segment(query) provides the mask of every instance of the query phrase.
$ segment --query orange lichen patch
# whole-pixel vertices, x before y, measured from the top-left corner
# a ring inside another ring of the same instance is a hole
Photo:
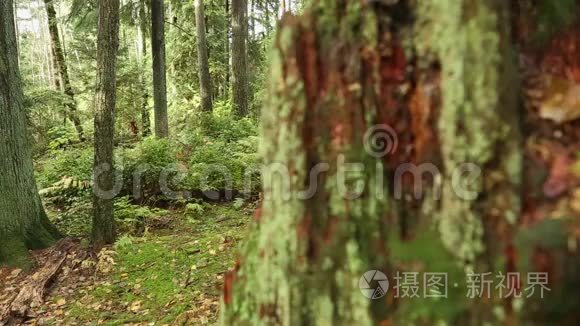
[[[224,302],[226,305],[231,303],[232,302],[233,290],[233,286],[235,281],[237,277],[237,274],[241,266],[241,262],[239,258],[236,262],[235,267],[230,271],[225,274],[224,279],[223,294],[223,298]]]
[[[335,233],[339,223],[339,219],[335,217],[331,217],[328,221],[323,236],[324,244],[328,245],[331,244],[331,243],[334,238]]]
[[[435,129],[435,114],[439,104],[439,92],[440,78],[439,73],[434,73],[434,76],[427,76],[418,82],[410,101],[411,124],[415,141],[415,163],[424,162],[430,160],[434,155],[433,151],[437,146],[437,137]]]
[[[299,239],[304,239],[309,237],[310,235],[312,220],[312,218],[310,214],[308,214],[301,220],[297,226],[297,235]]]
[[[308,30],[302,30],[297,50],[298,51],[297,58],[301,76],[304,82],[307,101],[310,108],[314,110],[314,104],[319,96],[318,67],[317,63],[318,59],[316,44],[316,35],[312,29]]]

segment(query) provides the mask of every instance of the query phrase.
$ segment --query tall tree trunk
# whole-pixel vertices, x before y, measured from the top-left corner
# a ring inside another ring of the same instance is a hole
[[[142,121],[142,136],[145,137],[149,136],[151,133],[150,116],[150,112],[148,104],[149,98],[149,93],[147,87],[147,83],[146,72],[148,71],[147,66],[147,30],[148,32],[147,24],[148,20],[147,18],[146,5],[146,1],[141,1],[140,5],[139,14],[140,23],[139,27],[140,31],[140,40],[141,44],[140,48],[141,52],[141,57],[143,73],[141,77],[142,97],[141,119]]]
[[[225,41],[226,63],[227,67],[226,72],[224,92],[226,96],[229,94],[230,82],[231,64],[230,41],[230,29],[231,25],[230,4],[230,0],[225,0],[225,15],[228,23],[227,24],[225,36]]]
[[[288,16],[282,22],[275,41],[269,102],[262,111],[262,134],[264,141],[261,150],[264,161],[264,200],[258,218],[258,225],[236,270],[225,277],[223,324],[271,325],[371,325],[385,319],[390,309],[384,300],[370,300],[359,291],[359,280],[368,270],[381,270],[389,274],[386,248],[388,225],[386,217],[389,204],[383,183],[383,159],[368,155],[363,149],[366,131],[378,122],[379,111],[385,109],[381,102],[379,76],[381,69],[377,55],[384,44],[377,44],[377,35],[387,20],[379,18],[369,6],[361,6],[360,1],[318,1],[312,13],[298,19]],[[332,22],[341,22],[341,26],[328,26]]]
[[[248,34],[248,38],[250,34],[252,38],[251,37],[252,40],[255,39],[256,35],[256,0],[251,0],[250,9],[250,16],[249,14],[250,21],[249,28],[251,31],[251,35],[249,32]]]
[[[241,116],[245,116],[249,114],[248,103],[248,93],[249,89],[248,85],[247,56],[246,46],[247,40],[247,0],[232,0],[232,30],[233,34],[232,47],[232,79],[233,101],[233,108],[236,115]]]
[[[159,138],[165,138],[169,136],[169,131],[167,109],[166,71],[165,40],[165,15],[164,0],[151,0],[152,38],[153,76],[154,98],[155,136]]]
[[[205,23],[204,5],[202,0],[196,0],[195,3],[196,27],[197,35],[197,40],[198,60],[199,72],[200,92],[202,103],[202,109],[207,112],[212,112],[212,104],[211,83],[209,67],[209,62],[207,50],[206,32]]]
[[[74,92],[69,77],[63,49],[59,35],[56,13],[53,2],[55,0],[44,0],[48,19],[49,33],[53,50],[55,67],[60,78],[61,86],[68,98],[66,105],[68,109],[67,115],[74,125],[80,140],[84,140],[83,129],[77,111],[77,106],[74,97]]]
[[[97,61],[97,85],[95,99],[95,115],[94,119],[95,131],[95,142],[93,212],[93,220],[92,239],[93,243],[96,247],[106,244],[112,244],[115,240],[115,225],[113,215],[114,185],[114,163],[113,159],[116,93],[116,70],[117,54],[119,43],[119,0],[100,0],[98,10]]]
[[[265,27],[266,35],[270,35],[271,29],[272,31],[271,21],[271,17],[270,4],[268,0],[264,0],[263,3],[263,7],[265,23]]]
[[[58,231],[51,225],[43,208],[34,178],[32,155],[32,146],[27,129],[27,121],[23,105],[22,83],[17,62],[17,50],[14,20],[14,9],[12,0],[2,0],[0,4],[0,139],[0,200],[0,264],[21,265],[27,265],[27,249],[37,249],[51,245],[59,236]]]

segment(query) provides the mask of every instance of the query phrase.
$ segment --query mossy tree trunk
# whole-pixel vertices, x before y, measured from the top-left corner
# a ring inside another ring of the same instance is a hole
[[[195,3],[196,27],[197,35],[197,48],[200,89],[201,101],[201,106],[204,111],[211,113],[212,109],[211,78],[210,77],[208,53],[207,47],[205,22],[204,5],[202,0],[196,0]]]
[[[519,112],[519,89],[516,52],[511,41],[509,4],[501,0],[446,0],[420,3],[419,19],[428,24],[424,32],[429,41],[425,42],[435,54],[441,67],[441,79],[442,101],[437,129],[444,171],[441,203],[437,220],[442,242],[462,265],[476,273],[515,272],[515,262],[509,253],[512,248],[514,235],[521,212],[521,193],[523,162],[523,146]],[[491,293],[492,299],[472,300],[472,309],[467,316],[469,324],[498,323],[492,311],[494,304],[504,305],[509,319],[511,310],[511,299],[497,298]],[[472,166],[463,172],[472,172],[473,178],[457,179],[457,175],[466,164]]]
[[[68,99],[66,103],[68,110],[67,114],[69,118],[74,125],[80,140],[84,140],[84,135],[82,125],[79,117],[73,89],[70,81],[63,48],[59,35],[56,13],[54,6],[54,0],[44,0],[48,19],[49,34],[51,41],[52,51],[54,58],[55,67],[58,74],[55,80],[59,80],[62,84],[60,85]]]
[[[390,47],[389,39],[378,36],[388,31],[388,19],[383,19],[374,5],[364,1],[321,0],[301,17],[284,16],[275,40],[269,102],[262,111],[264,141],[261,151],[264,161],[264,197],[257,227],[236,269],[226,277],[222,323],[229,325],[371,325],[387,319],[391,308],[387,298],[371,300],[364,296],[359,289],[359,280],[368,270],[390,271],[387,249],[388,213],[389,203],[383,159],[365,151],[365,134],[380,122],[381,110],[388,110],[386,103],[381,102],[380,89],[384,50]]]
[[[522,166],[522,141],[520,128],[518,95],[517,62],[510,40],[509,16],[505,3],[499,0],[460,1],[448,0],[440,3],[430,14],[435,26],[435,32],[439,34],[435,46],[442,69],[442,106],[439,121],[439,135],[446,176],[443,189],[441,228],[444,242],[466,263],[475,263],[481,255],[489,249],[484,242],[484,237],[496,227],[487,230],[486,226],[515,225],[520,212],[520,193]],[[482,172],[481,177],[474,180],[465,190],[473,193],[472,200],[466,199],[461,187],[453,187],[450,176],[464,163],[474,163]]]
[[[248,94],[249,88],[248,84],[247,57],[247,51],[246,47],[247,41],[247,26],[248,22],[247,15],[247,0],[232,0],[231,4],[232,16],[232,35],[232,75],[233,111],[239,116],[245,116],[249,113],[248,102]]]
[[[95,115],[94,119],[95,133],[95,142],[93,212],[92,242],[96,246],[113,243],[115,239],[115,226],[113,214],[114,182],[114,164],[113,160],[116,92],[116,70],[117,54],[119,43],[119,0],[100,0],[98,10],[97,61],[97,85],[95,99]]]
[[[152,46],[153,68],[154,107],[155,135],[158,138],[167,138],[169,134],[168,118],[167,111],[167,97],[166,74],[165,33],[165,11],[164,0],[151,0],[152,38]]]
[[[0,264],[21,265],[27,265],[27,250],[42,248],[50,245],[59,237],[59,233],[50,223],[42,205],[34,178],[32,156],[32,146],[27,129],[27,121],[23,105],[22,84],[18,68],[17,45],[15,31],[13,5],[12,0],[3,0],[0,4]]]

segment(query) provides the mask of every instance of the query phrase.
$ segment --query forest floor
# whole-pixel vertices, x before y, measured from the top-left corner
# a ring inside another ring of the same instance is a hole
[[[106,248],[97,253],[90,253],[85,242],[78,240],[75,248],[68,253],[67,261],[48,289],[42,304],[28,310],[26,324],[39,325],[65,324],[70,325],[184,325],[213,324],[217,323],[224,275],[233,265],[240,240],[244,238],[251,219],[248,209],[239,209],[231,205],[214,205],[201,216],[189,219],[183,210],[170,210],[157,226],[148,227],[142,237],[122,236],[114,246]],[[13,300],[35,270],[25,272],[19,269],[0,269],[0,316],[8,303]],[[40,265],[47,250],[32,253]]]

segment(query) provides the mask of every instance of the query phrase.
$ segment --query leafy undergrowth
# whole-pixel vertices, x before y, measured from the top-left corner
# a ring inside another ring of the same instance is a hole
[[[237,245],[244,236],[250,219],[247,212],[232,206],[215,205],[196,212],[178,211],[169,211],[171,222],[163,229],[146,229],[142,237],[122,236],[113,247],[104,249],[89,265],[94,264],[92,275],[83,276],[79,273],[57,283],[51,291],[37,320],[47,324],[164,325],[212,324],[217,322],[220,297],[224,274],[233,266]]]

